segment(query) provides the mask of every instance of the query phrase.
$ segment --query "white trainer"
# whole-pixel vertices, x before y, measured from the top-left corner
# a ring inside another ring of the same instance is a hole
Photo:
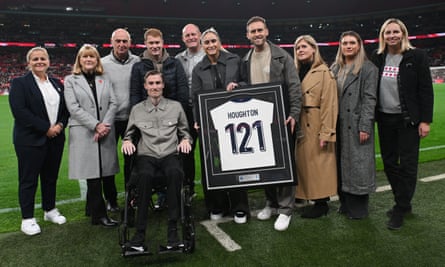
[[[45,210],[44,215],[44,219],[45,221],[49,221],[56,224],[63,224],[66,222],[66,218],[62,215],[60,213],[57,208],[55,208],[47,212]]]
[[[291,215],[280,214],[276,220],[274,224],[274,226],[275,230],[279,231],[283,231],[287,229],[289,225],[291,219]]]
[[[21,227],[21,231],[27,235],[35,235],[40,233],[42,231],[37,223],[35,218],[31,218],[29,219],[22,219]]]
[[[276,208],[272,208],[268,206],[267,206],[261,210],[257,215],[257,218],[260,220],[266,220],[270,219],[271,216],[276,214],[277,212]]]
[[[247,222],[247,216],[245,212],[241,211],[236,211],[238,212],[235,212],[234,218],[234,222],[238,224],[243,224]]]
[[[223,217],[223,213],[210,213],[210,220],[215,221],[221,220]]]

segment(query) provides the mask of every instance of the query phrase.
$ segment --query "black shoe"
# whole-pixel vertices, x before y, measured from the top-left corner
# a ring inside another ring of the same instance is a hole
[[[329,210],[329,207],[327,203],[325,202],[318,202],[320,203],[316,203],[312,206],[305,209],[301,216],[303,218],[318,218],[324,215],[326,216]]]
[[[387,228],[391,230],[396,230],[400,229],[403,224],[404,218],[404,217],[403,213],[397,212],[393,212],[391,217],[387,224]]]
[[[109,202],[107,202],[107,211],[109,211],[113,213],[119,212],[119,210],[120,210],[118,205],[116,204],[112,204]]]
[[[391,218],[394,211],[394,208],[389,209],[386,213],[387,217],[390,218]],[[412,213],[412,208],[407,209],[409,210],[404,211],[400,212],[404,215],[402,216],[405,216]]]
[[[92,224],[95,225],[99,225],[99,224],[105,227],[114,227],[118,226],[118,222],[108,217],[103,217],[101,218],[92,220]]]

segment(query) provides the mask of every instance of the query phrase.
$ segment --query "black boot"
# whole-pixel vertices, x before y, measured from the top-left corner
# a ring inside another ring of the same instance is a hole
[[[324,201],[322,202],[316,202],[313,206],[309,207],[302,213],[301,217],[304,218],[318,218],[324,215],[327,215],[329,208],[328,203]]]

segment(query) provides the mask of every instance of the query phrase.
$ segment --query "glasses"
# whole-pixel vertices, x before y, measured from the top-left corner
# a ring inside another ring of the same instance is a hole
[[[156,85],[154,84],[159,85],[163,83],[160,81],[150,81],[146,83],[149,85]]]
[[[209,40],[205,40],[202,42],[206,45],[210,44],[211,42],[213,44],[217,42],[217,39],[211,39]]]

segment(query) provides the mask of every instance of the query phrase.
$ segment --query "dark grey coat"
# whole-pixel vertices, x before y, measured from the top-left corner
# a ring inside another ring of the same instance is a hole
[[[239,56],[235,54],[228,52],[224,51],[220,51],[220,55],[217,62],[216,67],[221,77],[221,81],[223,85],[223,88],[216,88],[215,81],[212,75],[211,67],[211,63],[207,56],[204,56],[202,60],[197,64],[193,70],[192,75],[192,97],[194,117],[195,122],[199,121],[197,94],[205,90],[226,90],[227,85],[231,82],[239,83],[241,81],[240,70],[240,64],[241,60]]]
[[[282,86],[283,91],[284,105],[286,116],[292,116],[298,123],[300,114],[302,102],[301,87],[300,80],[298,76],[296,68],[292,58],[288,52],[274,44],[268,41],[271,53],[270,74],[270,83],[280,82]],[[253,47],[244,57],[242,60],[241,71],[242,80],[251,85],[250,72],[250,64],[251,56],[253,52]]]
[[[342,191],[353,194],[360,195],[368,194],[375,191],[376,186],[375,175],[376,177],[375,164],[374,133],[374,117],[376,101],[376,96],[378,80],[378,69],[369,61],[365,61],[359,73],[355,76],[351,71],[346,77],[343,88],[338,87],[339,93],[339,115],[337,123],[337,157],[339,177],[341,177],[341,187]],[[369,133],[370,137],[364,144],[360,144],[359,133],[360,131]],[[334,66],[332,70],[337,78],[339,69]]]

